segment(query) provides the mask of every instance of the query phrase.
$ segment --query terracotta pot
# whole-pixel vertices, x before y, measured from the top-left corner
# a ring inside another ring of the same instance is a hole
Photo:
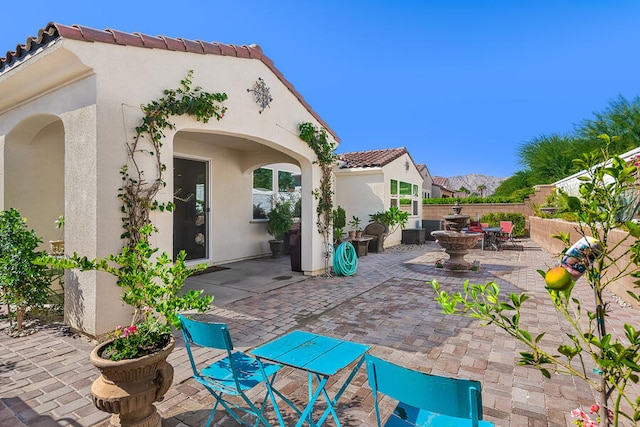
[[[95,406],[102,411],[113,414],[110,420],[110,426],[134,427],[161,427],[161,418],[153,403],[161,400],[173,382],[173,367],[165,361],[175,346],[175,339],[171,337],[170,342],[162,349],[155,353],[134,359],[115,361],[108,360],[99,356],[100,351],[113,340],[101,344],[94,349],[90,356],[90,362],[100,370],[101,376],[92,384],[91,391]]]

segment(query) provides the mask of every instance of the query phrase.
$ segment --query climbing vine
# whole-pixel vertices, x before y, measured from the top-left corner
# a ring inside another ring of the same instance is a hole
[[[165,89],[163,97],[140,107],[144,114],[141,124],[135,128],[136,134],[131,142],[127,143],[129,162],[120,171],[123,183],[118,192],[118,196],[123,204],[121,208],[124,232],[120,237],[128,239],[128,246],[133,249],[140,240],[146,238],[139,232],[143,227],[150,224],[150,212],[155,210],[164,211],[174,211],[174,202],[160,203],[156,200],[157,193],[167,185],[164,179],[165,165],[161,159],[162,140],[166,129],[172,130],[176,126],[171,121],[171,116],[192,115],[199,121],[206,123],[213,117],[220,121],[227,109],[222,103],[227,99],[226,93],[210,93],[203,91],[201,87],[192,87],[193,70],[190,70],[177,89]],[[142,165],[144,156],[152,156],[155,172],[152,180],[148,180]]]
[[[329,259],[332,253],[331,234],[332,230],[333,208],[333,176],[332,169],[338,158],[334,152],[336,147],[335,143],[329,141],[327,132],[325,128],[318,129],[312,123],[306,122],[299,125],[299,137],[308,144],[310,148],[314,151],[317,157],[316,163],[319,165],[322,174],[319,187],[313,190],[313,194],[318,203],[316,210],[317,216],[317,226],[319,231],[323,237],[323,242],[326,249],[325,254],[325,270],[326,274],[330,274],[329,263]]]

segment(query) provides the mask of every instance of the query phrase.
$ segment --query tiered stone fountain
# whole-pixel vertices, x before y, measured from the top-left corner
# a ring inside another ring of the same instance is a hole
[[[431,232],[431,234],[444,249],[449,256],[449,259],[444,261],[443,266],[445,269],[453,271],[460,270],[469,270],[472,264],[464,260],[464,256],[468,254],[469,250],[477,244],[478,238],[478,233],[467,233],[461,230],[468,225],[470,216],[461,214],[462,208],[457,201],[452,209],[454,213],[444,216],[445,224],[447,229]]]

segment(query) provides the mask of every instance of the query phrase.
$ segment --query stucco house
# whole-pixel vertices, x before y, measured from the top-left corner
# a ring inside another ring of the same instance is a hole
[[[454,197],[454,191],[448,188],[449,184],[448,179],[443,177],[433,177],[432,197],[437,198],[447,198]]]
[[[579,196],[579,189],[581,182],[582,184],[581,178],[588,177],[588,171],[582,170],[572,175],[555,182],[553,185],[557,188],[562,190],[568,194],[574,196]],[[640,156],[640,147],[638,147],[619,155],[620,158],[626,161],[629,161]]]
[[[0,209],[16,208],[46,242],[57,237],[54,221],[63,213],[65,217],[64,239],[67,253],[77,252],[92,259],[121,251],[121,202],[116,195],[121,184],[120,169],[128,160],[126,146],[142,116],[140,106],[162,97],[165,89],[176,89],[191,69],[194,84],[209,92],[227,93],[225,118],[204,123],[187,116],[175,117],[175,129],[165,133],[162,160],[167,167],[166,186],[159,194],[159,202],[175,201],[175,213],[153,212],[152,220],[159,230],[152,243],[169,254],[185,249],[191,262],[204,262],[213,265],[269,254],[266,220],[255,213],[255,201],[278,197],[280,179],[288,179],[301,195],[301,223],[302,271],[310,276],[324,271],[323,244],[316,226],[316,204],[311,191],[319,185],[321,175],[314,152],[298,136],[298,126],[305,121],[326,129],[332,142],[340,141],[257,45],[244,46],[215,43],[50,23],[0,60]],[[112,277],[102,272],[67,273],[65,291],[65,321],[75,329],[94,336],[103,334],[129,318],[129,309],[123,306]],[[272,177],[272,185],[255,185],[257,174]]]
[[[336,204],[345,209],[348,222],[354,215],[362,220],[362,229],[369,223],[371,214],[388,210],[392,206],[396,206],[410,213],[406,229],[421,228],[422,210],[421,190],[423,178],[406,148],[396,148],[343,153],[339,155],[339,163],[334,170],[335,182]],[[401,243],[402,237],[402,231],[398,229],[386,238],[384,245],[388,247]]]
[[[418,164],[417,166],[418,170],[423,177],[422,188],[422,198],[431,198],[433,190],[433,179],[428,168],[425,164]]]

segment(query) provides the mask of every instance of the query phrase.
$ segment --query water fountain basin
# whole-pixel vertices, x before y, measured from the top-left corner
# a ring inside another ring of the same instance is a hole
[[[448,270],[468,270],[472,264],[464,260],[464,256],[477,244],[479,237],[479,233],[470,233],[448,230],[432,231],[431,234],[445,250],[445,252],[449,255],[449,259],[444,261],[443,267]]]

